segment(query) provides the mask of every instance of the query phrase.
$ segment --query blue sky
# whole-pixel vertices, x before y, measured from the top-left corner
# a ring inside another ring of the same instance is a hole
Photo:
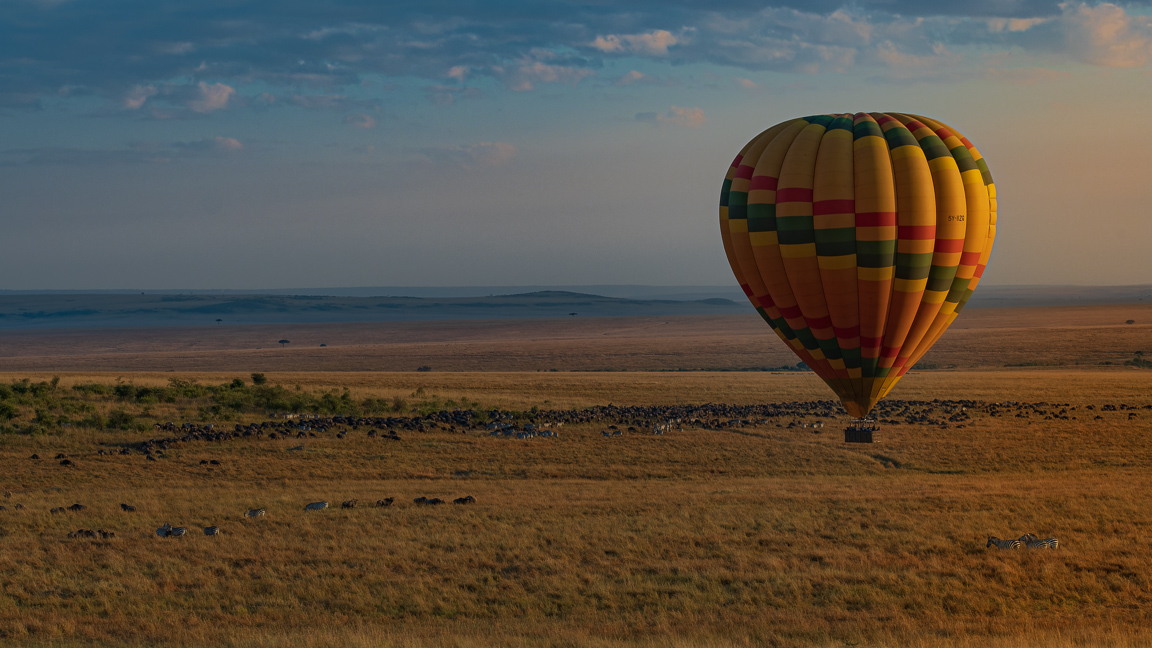
[[[686,284],[717,285],[732,282],[717,230],[716,201],[727,164],[748,139],[773,123],[812,113],[893,110],[931,115],[963,131],[987,157],[1000,193],[1000,229],[985,283],[1152,284],[1148,249],[1152,236],[1152,119],[1152,12],[1148,3],[833,1],[415,2],[264,0],[6,0],[0,14],[0,288],[257,288],[392,285]]]

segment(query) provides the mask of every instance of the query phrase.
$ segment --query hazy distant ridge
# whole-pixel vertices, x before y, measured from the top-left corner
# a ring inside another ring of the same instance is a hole
[[[716,297],[700,300],[628,299],[563,291],[542,291],[523,294],[448,298],[388,297],[343,297],[288,295],[156,294],[58,294],[0,295],[0,329],[173,326],[243,324],[348,322],[638,316],[709,315],[751,312],[749,304]]]

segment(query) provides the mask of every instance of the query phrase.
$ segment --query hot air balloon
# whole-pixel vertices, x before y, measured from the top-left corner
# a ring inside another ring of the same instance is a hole
[[[737,280],[759,314],[792,349],[835,392],[850,415],[862,420],[938,339],[959,314],[979,282],[990,255],[996,231],[996,190],[982,154],[959,131],[932,118],[901,113],[859,113],[809,116],[781,123],[760,133],[739,152],[725,176],[720,199],[719,216],[724,248]]]

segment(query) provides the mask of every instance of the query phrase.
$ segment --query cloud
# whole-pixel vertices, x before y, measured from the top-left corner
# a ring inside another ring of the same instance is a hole
[[[1124,9],[1128,4],[1049,0],[854,0],[774,0],[726,5],[722,12],[704,0],[681,0],[671,3],[522,3],[513,11],[477,3],[442,2],[365,4],[360,0],[331,0],[319,14],[310,0],[197,0],[197,12],[173,12],[173,0],[140,3],[70,3],[54,8],[27,1],[0,4],[0,105],[36,109],[45,101],[61,103],[98,95],[128,113],[150,109],[160,116],[205,116],[238,105],[261,106],[241,98],[267,92],[280,96],[341,95],[368,79],[421,79],[430,84],[492,78],[511,91],[529,91],[547,84],[577,85],[612,58],[627,56],[676,65],[714,65],[738,70],[816,73],[896,68],[906,71],[956,63],[937,48],[959,57],[971,48],[980,55],[1010,51],[1034,54],[1033,64],[1053,67],[1069,59],[1107,67],[1136,67],[1152,61],[1150,17]],[[461,94],[438,89],[427,94],[436,102],[455,101]]]
[[[742,87],[746,89],[754,89],[759,87],[759,84],[749,79],[737,77],[736,82]]]
[[[89,149],[54,147],[9,150],[0,152],[0,166],[48,166],[59,165],[74,166],[120,164],[167,163],[182,160],[229,156],[244,150],[244,145],[239,140],[230,137],[215,136],[195,140],[166,142],[138,141],[121,148]]]
[[[1068,47],[1073,56],[1097,66],[1122,68],[1144,66],[1152,55],[1152,17],[1142,16],[1131,16],[1121,7],[1107,2],[1093,6],[1085,4],[1065,5],[1063,20]]]
[[[136,110],[142,107],[149,98],[156,95],[158,91],[154,86],[148,85],[137,85],[127,92],[123,99],[123,106],[127,109],[132,110]]]
[[[637,70],[632,70],[623,75],[614,82],[614,85],[621,86],[633,84],[645,78],[647,76]]]
[[[347,115],[342,119],[342,124],[363,129],[371,129],[375,128],[377,124],[377,120],[370,115],[361,113]]]
[[[605,53],[615,53],[636,52],[646,54],[662,56],[668,54],[668,48],[681,42],[682,37],[677,36],[666,30],[656,30],[649,33],[598,36],[588,45]]]
[[[479,166],[498,167],[507,165],[518,155],[518,149],[513,144],[505,142],[480,142],[473,144],[445,147],[431,147],[414,150],[417,155],[438,166],[458,166],[466,168]]]
[[[638,121],[655,125],[670,125],[691,128],[698,128],[706,122],[704,111],[700,108],[685,108],[672,105],[666,113],[647,112],[637,113],[634,118]]]
[[[481,91],[476,88],[470,87],[447,85],[431,85],[424,88],[426,98],[434,104],[444,106],[452,105],[458,98],[476,98],[482,95]]]
[[[208,84],[202,81],[196,84],[196,93],[184,101],[187,108],[197,113],[208,113],[223,109],[227,106],[231,98],[235,93],[235,89],[223,83]]]
[[[533,91],[539,83],[561,83],[575,85],[581,80],[593,74],[591,69],[561,62],[545,62],[554,60],[558,57],[550,51],[534,51],[530,57],[523,58],[514,65],[507,69],[502,66],[493,67],[492,72],[503,81],[508,88],[516,92]]]

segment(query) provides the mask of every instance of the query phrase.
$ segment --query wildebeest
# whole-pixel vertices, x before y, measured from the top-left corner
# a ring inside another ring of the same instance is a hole
[[[252,509],[244,512],[244,517],[248,518],[261,517],[266,515],[265,509]]]
[[[74,466],[74,463],[69,459],[64,459],[60,461],[60,465],[62,466],[69,467]]]
[[[427,503],[427,498],[423,496],[419,496],[421,497],[414,498],[413,502],[416,504],[423,504]]]
[[[75,512],[84,510],[88,507],[79,503],[75,503],[67,508],[69,510]]]
[[[394,501],[394,497],[390,497],[378,500],[377,499],[376,506],[379,507],[384,507],[391,506]]]
[[[210,526],[204,528],[203,531],[206,536],[211,536],[220,535],[221,531],[218,526]]]
[[[30,458],[31,459],[36,460],[40,459],[39,455],[37,454],[32,454]]]
[[[470,495],[458,498],[452,501],[455,504],[471,504],[476,502],[475,498]]]
[[[347,501],[342,502],[342,509],[348,509],[355,508],[357,504],[357,499],[352,499]]]
[[[50,509],[50,513],[54,514],[58,513],[62,513],[66,511],[67,510],[63,507],[54,507]]]
[[[319,502],[314,502],[306,505],[304,510],[309,511],[326,509],[328,506],[328,502],[324,501]]]
[[[123,512],[135,512],[136,510],[135,506],[130,505],[121,503],[120,506]]]

